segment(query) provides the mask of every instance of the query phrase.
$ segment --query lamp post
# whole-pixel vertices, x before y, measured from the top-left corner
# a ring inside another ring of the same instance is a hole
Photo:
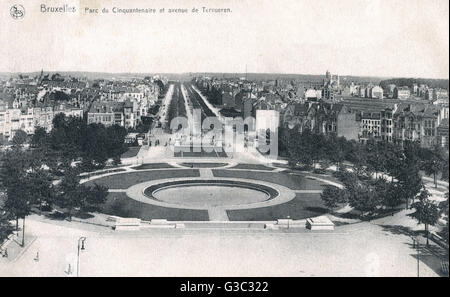
[[[78,243],[77,260],[77,277],[79,276],[80,270],[80,252],[81,250],[85,250],[85,243],[86,237],[81,237],[78,239]]]
[[[290,225],[289,227],[290,217],[288,214],[287,219],[288,219],[287,223],[287,227],[289,230]]]
[[[420,277],[420,266],[419,268],[420,262],[420,243],[418,239],[417,242],[417,247],[416,245],[417,253],[417,277]]]
[[[25,245],[25,217],[26,217],[24,214],[23,220],[22,235],[22,239],[21,246],[24,247]]]
[[[420,244],[418,238],[412,237],[413,241],[413,248],[415,248],[417,252],[417,277],[420,277],[420,248],[419,250]]]

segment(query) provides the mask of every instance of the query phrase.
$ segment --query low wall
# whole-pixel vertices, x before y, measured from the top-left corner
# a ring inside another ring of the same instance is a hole
[[[431,234],[430,239],[438,245],[448,250],[449,248],[449,246],[447,242],[440,236],[434,232],[430,232]]]
[[[302,229],[306,229],[306,220],[279,219],[272,221],[170,221],[163,219],[155,219],[150,221],[146,221],[130,218],[124,219],[111,216],[110,219],[116,222],[116,230],[128,230],[151,229],[227,229],[238,229],[265,230],[294,229],[298,228]],[[123,222],[131,222],[134,224],[123,224]]]

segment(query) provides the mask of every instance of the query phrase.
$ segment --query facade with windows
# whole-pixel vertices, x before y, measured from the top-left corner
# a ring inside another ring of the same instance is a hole
[[[442,107],[431,105],[405,105],[400,107],[394,115],[394,131],[393,140],[398,143],[401,143],[405,141],[414,141],[419,142],[422,147],[429,148],[441,143],[442,141],[438,136],[438,128],[443,120],[441,111]]]

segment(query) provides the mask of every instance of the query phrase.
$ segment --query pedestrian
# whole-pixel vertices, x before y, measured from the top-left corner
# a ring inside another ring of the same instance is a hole
[[[38,251],[35,258],[34,259],[37,263],[39,260],[39,251]]]
[[[70,275],[72,274],[72,270],[70,262],[68,265],[68,268],[66,272],[69,276]]]

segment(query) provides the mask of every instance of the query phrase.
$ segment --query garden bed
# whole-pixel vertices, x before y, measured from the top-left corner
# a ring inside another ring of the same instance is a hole
[[[274,168],[268,167],[264,165],[258,164],[239,164],[235,166],[230,169],[242,169],[259,170],[263,170],[270,171],[274,170]]]
[[[321,215],[328,212],[326,208],[323,204],[319,194],[305,194],[297,194],[295,198],[285,203],[266,207],[250,209],[232,210],[227,210],[228,217],[232,221],[267,221],[279,219],[285,219],[289,216],[290,218],[295,220],[304,219]]]
[[[168,208],[139,202],[130,198],[124,193],[109,193],[107,200],[102,207],[101,212],[110,215],[128,218],[139,218],[143,220],[149,221],[153,219],[166,219],[170,221],[209,221],[208,210],[195,210],[176,208]]]
[[[133,172],[129,172],[122,174],[118,174],[99,178],[85,183],[86,187],[95,184],[93,183],[106,186],[110,189],[126,189],[136,184],[148,181],[159,179],[169,178],[188,177],[199,177],[200,175],[198,170],[194,169],[176,169],[174,170],[165,170],[151,171]]]
[[[193,163],[185,162],[187,163],[182,163],[179,165],[191,168],[208,168],[223,167],[229,164],[227,163]]]
[[[121,155],[121,158],[128,158],[137,156],[138,153],[141,147],[139,146],[137,147],[129,147],[127,151]]]
[[[251,179],[256,180],[260,180],[285,186],[291,189],[298,190],[322,190],[324,184],[318,181],[310,179],[304,178],[303,176],[293,175],[283,173],[279,172],[256,172],[252,171],[238,170],[215,169],[212,170],[215,177],[225,177]]]
[[[132,167],[130,168],[137,170],[155,169],[173,168],[175,168],[169,164],[165,163],[149,163],[147,164],[143,164],[138,166]]]

